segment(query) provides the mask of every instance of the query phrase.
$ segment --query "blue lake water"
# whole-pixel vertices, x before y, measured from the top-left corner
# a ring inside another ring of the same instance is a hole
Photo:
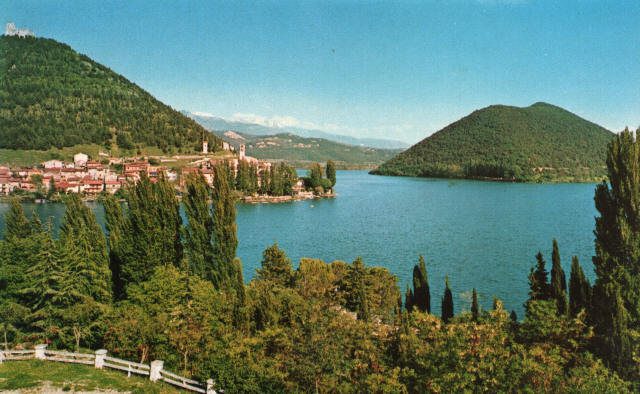
[[[490,308],[494,295],[503,300],[508,309],[515,309],[522,317],[522,303],[526,300],[528,288],[527,275],[538,250],[542,251],[550,265],[551,242],[554,237],[559,241],[563,265],[569,277],[570,257],[577,254],[588,276],[592,279],[593,232],[595,212],[593,200],[595,184],[517,184],[471,181],[371,176],[363,171],[338,171],[337,198],[333,199],[302,201],[282,204],[238,205],[238,255],[243,261],[245,279],[250,279],[260,264],[262,251],[276,240],[296,265],[301,257],[313,257],[329,261],[338,260],[351,261],[360,255],[367,265],[379,265],[387,268],[398,277],[402,292],[410,281],[412,268],[421,253],[425,256],[430,280],[433,311],[439,313],[445,275],[449,276],[457,311],[470,308],[471,289],[476,286],[483,307]],[[60,219],[64,206],[57,204],[26,205],[27,210],[35,209],[40,216]],[[99,204],[91,204],[99,219],[103,221],[103,212]],[[0,216],[8,206],[0,204]],[[0,217],[0,230],[5,225]]]

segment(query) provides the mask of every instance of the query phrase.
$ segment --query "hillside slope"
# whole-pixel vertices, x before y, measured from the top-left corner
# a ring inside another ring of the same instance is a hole
[[[372,168],[390,159],[399,152],[399,150],[381,149],[343,144],[320,138],[307,138],[288,133],[284,133],[267,136],[257,136],[229,131],[213,131],[219,136],[236,148],[241,144],[245,144],[248,155],[264,160],[279,161],[285,161],[298,166],[305,166],[309,163],[333,161],[341,168]]]
[[[326,132],[321,130],[309,129],[298,127],[270,127],[253,123],[249,123],[227,120],[221,117],[200,115],[186,111],[180,111],[184,114],[190,117],[209,130],[230,130],[256,136],[269,136],[286,133],[308,138],[320,138],[343,144],[384,149],[405,149],[410,145],[404,142],[390,139],[354,137]]]
[[[204,130],[200,125],[164,104],[130,81],[106,67],[75,51],[68,46],[50,39],[28,37],[24,38],[0,36],[0,148],[45,150],[54,147],[58,148],[83,144],[99,144],[107,147],[114,143],[125,150],[137,146],[154,146],[166,151],[175,149],[191,151],[199,147]],[[210,146],[218,146],[220,141],[213,136],[208,135]]]
[[[388,175],[469,178],[486,178],[504,180],[531,181],[588,181],[598,179],[605,175],[605,165],[606,147],[612,137],[613,133],[566,110],[546,103],[537,103],[525,108],[500,105],[494,105],[478,110],[438,131],[382,165],[371,173]]]

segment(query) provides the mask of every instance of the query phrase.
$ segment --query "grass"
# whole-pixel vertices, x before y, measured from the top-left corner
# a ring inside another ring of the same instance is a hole
[[[54,387],[66,391],[75,392],[80,391],[109,390],[136,393],[184,393],[164,383],[153,383],[143,377],[133,376],[128,378],[125,373],[111,370],[98,370],[90,366],[38,360],[29,360],[27,361],[11,361],[0,364],[0,391],[37,389],[42,386],[49,384]]]
[[[69,162],[73,162],[73,155],[77,153],[85,153],[93,160],[100,160],[104,158],[99,156],[99,152],[109,153],[109,151],[100,145],[91,144],[60,148],[53,148],[46,150],[24,150],[0,149],[0,165],[19,166],[33,167],[38,165],[45,161],[55,159]],[[135,150],[112,149],[111,154],[116,157],[121,156],[125,157],[144,156],[163,156],[170,157],[176,155],[180,156],[193,155],[198,153],[183,153],[173,152],[165,154],[157,147],[145,147],[140,149],[140,154]],[[167,162],[162,164],[172,167],[182,167],[194,160],[190,159],[185,159],[174,162]],[[207,156],[212,157],[219,157],[227,155],[227,152],[214,152]]]

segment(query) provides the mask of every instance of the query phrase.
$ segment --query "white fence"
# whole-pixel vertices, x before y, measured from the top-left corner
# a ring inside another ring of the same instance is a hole
[[[98,369],[109,368],[127,372],[127,376],[134,374],[148,376],[152,382],[163,381],[171,385],[190,391],[208,394],[216,394],[212,378],[205,383],[183,377],[163,369],[163,361],[159,360],[155,360],[148,364],[137,363],[107,356],[107,350],[102,349],[98,350],[93,354],[50,350],[46,349],[47,345],[36,345],[33,350],[0,350],[0,365],[5,361],[13,361],[33,359],[91,365]]]

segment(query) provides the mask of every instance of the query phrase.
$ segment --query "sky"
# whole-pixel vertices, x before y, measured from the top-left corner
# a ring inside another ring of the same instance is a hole
[[[36,35],[61,41],[128,78],[173,108],[270,125],[314,128],[345,135],[394,139],[414,143],[475,110],[493,104],[528,106],[539,101],[555,104],[614,131],[640,127],[640,18],[640,1],[571,0],[555,1],[514,0],[398,1],[183,1],[1,0],[0,23],[13,22],[20,28],[30,28]]]

